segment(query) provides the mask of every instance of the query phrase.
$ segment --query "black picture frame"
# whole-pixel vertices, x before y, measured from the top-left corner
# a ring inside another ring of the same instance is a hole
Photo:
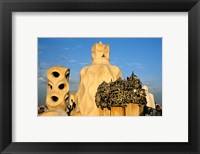
[[[200,63],[200,19],[200,4],[199,0],[0,0],[0,149],[1,153],[89,153],[87,152],[96,153],[123,153],[144,154],[148,153],[175,154],[200,154],[200,107],[199,100],[200,96],[198,92],[200,86],[199,77],[200,73],[199,69]],[[189,142],[185,143],[169,142],[171,143],[38,143],[24,143],[18,142],[16,143],[12,142],[12,12],[69,12],[67,11],[76,12],[86,11],[91,12],[91,11],[100,12],[140,12],[188,12],[189,22],[188,21],[189,27],[189,51],[188,55],[189,59],[189,75],[188,73],[189,81],[189,101],[188,99],[189,105]]]

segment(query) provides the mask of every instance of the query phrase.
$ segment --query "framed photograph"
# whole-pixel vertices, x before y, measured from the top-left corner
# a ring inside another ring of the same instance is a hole
[[[168,0],[157,1],[151,0],[147,1],[97,0],[88,1],[52,0],[1,0],[0,5],[0,38],[1,77],[0,96],[1,120],[0,131],[1,153],[84,153],[88,152],[97,153],[122,153],[126,152],[138,154],[143,153],[192,153],[196,154],[200,153],[199,134],[200,129],[199,118],[200,109],[198,92],[199,56],[199,31],[200,2],[185,0],[172,1]]]
[[[157,37],[151,38],[115,38],[101,38],[51,38],[45,37],[47,38],[38,38],[38,116],[122,116],[162,116],[162,38]],[[104,41],[108,44],[103,44]]]

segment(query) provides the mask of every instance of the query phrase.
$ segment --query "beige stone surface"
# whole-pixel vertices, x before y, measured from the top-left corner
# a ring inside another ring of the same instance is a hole
[[[111,110],[111,116],[125,116],[125,111],[124,107],[112,107]]]
[[[70,70],[71,69],[60,66],[54,66],[56,67],[52,67],[47,70],[47,89],[46,104],[49,110],[61,109],[65,111],[67,106],[69,94],[69,76]],[[52,110],[51,112],[53,112]]]
[[[145,89],[146,97],[147,102],[146,106],[150,107],[155,109],[155,105],[154,98],[153,94],[149,92],[148,88],[149,87],[145,85],[141,88],[144,89]]]
[[[110,110],[106,108],[102,109],[104,110],[100,109],[100,116],[111,116],[111,110]]]
[[[69,116],[67,114],[64,110],[60,109],[53,109],[55,110],[50,110],[43,113],[38,116]]]
[[[78,89],[76,100],[77,104],[77,108],[75,114],[75,115],[90,116],[100,116],[101,114],[100,109],[96,107],[95,99],[95,95],[97,90],[97,88],[103,81],[107,82],[114,81],[120,77],[122,77],[122,75],[120,69],[116,66],[111,65],[110,62],[110,49],[109,45],[105,45],[100,42],[92,46],[92,64],[83,68],[80,73],[80,83]]]
[[[75,116],[75,111],[73,109],[70,113],[70,116]]]
[[[128,116],[139,116],[143,115],[144,109],[144,105],[141,105],[129,103],[125,109],[125,115]]]

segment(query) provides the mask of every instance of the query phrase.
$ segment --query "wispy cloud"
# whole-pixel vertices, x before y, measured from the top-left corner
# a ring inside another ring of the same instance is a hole
[[[116,64],[116,62],[115,61],[111,61],[111,64]]]
[[[37,79],[42,82],[46,82],[46,78],[42,76],[41,76]]]
[[[154,92],[158,92],[162,90],[162,84],[160,84],[160,80],[156,78],[152,77],[148,77],[147,79],[143,79],[142,83],[143,81],[143,85],[146,85],[150,88],[148,89]]]
[[[127,63],[128,66],[133,67],[136,69],[138,69],[145,70],[145,66],[143,64],[139,63]]]
[[[80,62],[78,63],[82,66],[85,66],[89,64],[88,62]]]
[[[39,63],[38,68],[38,80],[39,84],[46,84],[47,80],[46,82],[47,79],[46,78],[46,72],[49,66],[49,64],[47,63],[42,62],[44,63]]]
[[[76,63],[79,62],[75,59],[73,59],[64,55],[61,55],[60,57],[60,61],[61,60],[71,63]]]
[[[64,47],[63,49],[67,51],[69,51],[81,48],[81,45],[76,45],[78,46],[70,47]]]
[[[72,59],[68,61],[71,63],[76,63],[78,61],[76,60]]]
[[[48,49],[47,45],[43,44],[39,44],[38,47],[38,53],[39,55],[42,54],[47,51],[47,47]]]
[[[151,83],[145,83],[143,84],[147,85],[150,91],[155,92],[161,91],[161,87],[155,84]]]
[[[41,45],[38,45],[38,53],[41,54],[47,51],[47,49],[53,49],[55,51],[68,51],[75,50],[81,48],[81,45],[77,45],[73,47],[59,46],[60,45],[54,46],[48,46],[43,44],[39,44]]]
[[[75,84],[79,83],[79,79],[77,78],[70,77],[69,80],[69,82],[73,84],[73,83],[77,83]]]
[[[63,50],[63,46],[54,46],[50,47],[52,48],[56,51],[62,51]]]
[[[43,62],[44,63],[39,63],[39,69],[46,69],[47,68],[47,64]]]
[[[47,81],[46,77],[42,76],[39,76],[38,79],[39,84],[46,84],[47,82]]]
[[[72,49],[76,49],[81,48],[81,45],[76,45],[78,46],[72,47]]]
[[[162,85],[160,85],[157,79],[146,79],[148,80],[143,80],[143,85],[147,85],[150,93],[152,93],[154,96],[155,102],[158,104],[162,104]]]
[[[60,58],[60,60],[62,60],[66,61],[70,59],[70,58],[64,55],[61,55]]]
[[[47,49],[47,45],[43,44],[39,44],[38,47],[39,50],[42,50]]]
[[[70,87],[70,92],[77,92],[79,83],[79,79],[77,75],[76,77],[74,76],[72,77],[71,75],[69,79]]]

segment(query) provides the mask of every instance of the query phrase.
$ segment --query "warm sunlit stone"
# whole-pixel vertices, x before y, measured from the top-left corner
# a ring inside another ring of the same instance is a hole
[[[125,116],[142,116],[144,112],[144,105],[140,105],[131,103],[129,103],[125,109]]]
[[[147,106],[152,108],[155,109],[155,105],[154,98],[153,94],[148,91],[148,87],[145,85],[141,88],[144,89],[145,89],[146,97],[147,102]]]
[[[62,67],[60,66],[54,66],[56,67],[52,67],[47,70],[47,89],[46,104],[49,110],[60,109],[64,110],[65,112],[69,99],[68,101],[69,95],[69,75],[70,71],[69,68]]]
[[[122,75],[120,69],[116,66],[111,65],[110,62],[110,49],[109,45],[105,45],[100,42],[101,43],[97,43],[92,46],[92,62],[90,66],[87,66],[82,69],[80,73],[80,83],[78,89],[76,101],[77,103],[77,107],[75,113],[75,115],[89,116],[99,116],[102,114],[99,108],[97,108],[95,101],[95,96],[98,87],[103,81],[108,82],[117,80],[118,78],[123,76]]]

